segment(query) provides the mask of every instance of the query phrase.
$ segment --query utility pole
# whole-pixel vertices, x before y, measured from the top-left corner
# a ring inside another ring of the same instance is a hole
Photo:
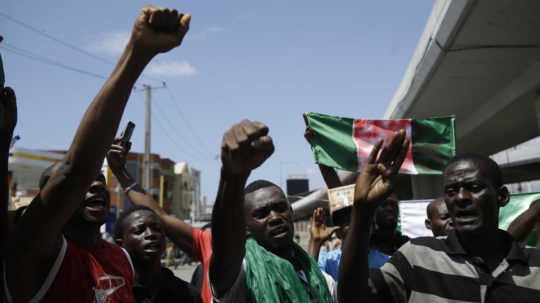
[[[150,171],[151,163],[150,159],[151,149],[151,93],[153,89],[165,88],[167,83],[163,82],[162,85],[153,87],[144,83],[143,89],[134,89],[137,91],[144,90],[146,94],[146,102],[145,141],[145,145],[143,163],[143,181],[142,185],[149,195],[150,193]]]

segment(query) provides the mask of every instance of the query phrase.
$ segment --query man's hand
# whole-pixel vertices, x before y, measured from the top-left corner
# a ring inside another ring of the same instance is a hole
[[[113,171],[117,171],[124,168],[125,166],[127,155],[131,147],[131,142],[128,142],[127,149],[118,144],[122,138],[120,137],[115,139],[109,150],[106,155],[108,165]]]
[[[3,136],[9,136],[9,138],[3,138],[9,141],[8,145],[10,144],[12,135],[17,122],[17,108],[15,92],[9,87],[6,87],[1,90],[0,95],[0,101],[3,108],[3,117],[0,117],[0,119],[3,119],[2,127],[0,130]]]
[[[355,207],[365,207],[371,210],[375,209],[376,205],[390,194],[393,186],[392,178],[397,174],[403,162],[408,150],[409,140],[405,138],[405,131],[401,130],[394,133],[388,144],[384,147],[378,160],[377,156],[383,143],[383,139],[379,139],[372,149],[367,162],[357,179],[354,200]]]
[[[175,47],[179,46],[188,30],[191,17],[190,14],[179,13],[176,9],[162,8],[149,5],[143,8],[134,25],[131,36],[131,40],[136,48],[141,50],[151,56],[168,51]]]
[[[323,242],[327,240],[331,237],[333,233],[340,229],[340,226],[335,226],[327,230],[326,221],[326,216],[324,211],[321,207],[314,210],[311,221],[310,234],[313,241]]]
[[[311,139],[318,134],[309,126],[306,113],[303,113],[303,117],[306,127],[304,134],[304,137],[309,144],[311,145]]]
[[[236,124],[223,135],[221,155],[224,170],[229,173],[236,174],[249,174],[254,169],[261,165],[274,151],[274,146],[271,137],[267,135],[269,130],[267,126],[259,122],[253,122],[248,120],[244,120]]]

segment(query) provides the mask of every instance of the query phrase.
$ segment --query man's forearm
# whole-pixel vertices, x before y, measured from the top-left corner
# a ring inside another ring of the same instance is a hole
[[[212,215],[212,240],[213,252],[210,270],[210,279],[218,294],[222,294],[230,288],[238,275],[245,252],[246,229],[243,204],[244,200],[244,187],[249,175],[235,175],[227,173],[222,169],[221,173],[220,184]]]
[[[321,246],[323,241],[318,240],[311,237],[310,237],[308,250],[309,250],[310,255],[314,258],[315,261],[317,261],[319,256]]]
[[[0,248],[4,247],[8,232],[8,207],[10,196],[9,198],[8,166],[9,148],[12,135],[8,137],[4,138],[2,143],[0,145],[0,196]]]
[[[536,202],[528,209],[514,220],[508,228],[508,232],[517,240],[521,242],[525,241],[540,220],[540,202]]]
[[[359,210],[354,207],[351,216],[350,228],[343,244],[339,268],[339,274],[338,293],[339,301],[343,303],[348,302],[366,302],[370,294],[367,283],[369,276],[368,262],[369,240],[370,235],[369,230],[373,216],[372,211]]]

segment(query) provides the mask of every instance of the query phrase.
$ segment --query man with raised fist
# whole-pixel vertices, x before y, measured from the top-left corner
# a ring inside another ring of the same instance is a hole
[[[251,172],[263,163],[274,151],[272,140],[268,133],[268,127],[261,123],[245,120],[231,127],[223,136],[221,155],[222,164],[220,184],[212,216],[212,230],[213,252],[209,273],[210,283],[214,298],[220,302],[258,302],[263,299],[267,302],[332,302],[332,295],[328,285],[334,281],[329,277],[321,272],[315,260],[293,241],[294,230],[292,218],[292,210],[286,196],[279,186],[264,180],[257,180],[245,187],[246,182]],[[332,291],[335,285],[330,285]]]
[[[155,55],[168,51],[181,44],[189,26],[190,15],[184,15],[173,9],[160,8],[148,6],[142,10],[133,27],[130,39],[116,67],[85,113],[67,154],[52,171],[49,179],[32,202],[16,227],[5,263],[6,285],[2,292],[10,302],[132,302],[133,271],[127,254],[114,245],[106,244],[100,237],[99,228],[104,222],[108,209],[102,193],[95,198],[87,199],[88,193],[103,192],[103,180],[98,176],[104,157],[112,142],[129,96],[135,82],[145,67]]]

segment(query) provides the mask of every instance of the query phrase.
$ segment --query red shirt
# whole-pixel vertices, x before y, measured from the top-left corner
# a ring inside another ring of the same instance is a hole
[[[201,293],[201,298],[204,303],[211,303],[212,298],[209,286],[208,279],[208,270],[210,265],[210,261],[212,254],[212,236],[211,232],[203,231],[193,227],[193,247],[192,258],[198,261],[202,262],[204,271],[204,278]]]
[[[104,248],[95,250],[86,249],[64,240],[61,250],[50,271],[44,283],[31,301],[36,302],[77,302],[100,303],[134,302],[132,292],[134,273],[132,265],[128,255],[123,249],[116,245],[103,241]],[[7,302],[11,302],[7,288],[4,283],[4,289],[8,297]]]

